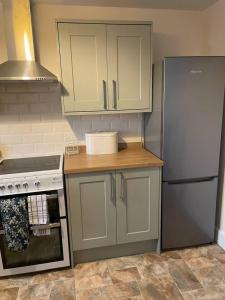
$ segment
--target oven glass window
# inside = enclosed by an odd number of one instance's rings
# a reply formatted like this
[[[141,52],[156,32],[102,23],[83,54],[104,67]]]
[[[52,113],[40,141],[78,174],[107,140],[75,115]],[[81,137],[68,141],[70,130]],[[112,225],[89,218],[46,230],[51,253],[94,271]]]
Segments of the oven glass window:
[[[32,233],[30,236],[30,240],[28,248],[24,251],[20,252],[15,252],[8,250],[5,241],[3,233],[0,236],[0,245],[3,265],[5,269],[32,265],[36,264],[40,264],[63,260],[62,238],[61,235],[61,227],[51,228],[50,235],[40,236],[34,236]]]

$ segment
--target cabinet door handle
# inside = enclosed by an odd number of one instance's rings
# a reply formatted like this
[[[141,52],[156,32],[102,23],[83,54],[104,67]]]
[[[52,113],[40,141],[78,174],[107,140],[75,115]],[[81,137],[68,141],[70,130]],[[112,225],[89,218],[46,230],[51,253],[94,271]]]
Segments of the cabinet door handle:
[[[115,195],[115,187],[113,174],[111,174],[111,199],[114,204],[115,204],[115,198],[116,200]]]
[[[113,88],[113,108],[116,109],[117,107],[117,92],[116,81],[114,80],[112,80]]]
[[[120,197],[123,202],[124,199],[124,191],[125,193],[124,179],[123,173],[122,172],[120,173],[121,179],[121,190]]]
[[[107,102],[106,87],[106,82],[107,81],[103,80],[103,97],[104,105],[104,109],[107,109]]]

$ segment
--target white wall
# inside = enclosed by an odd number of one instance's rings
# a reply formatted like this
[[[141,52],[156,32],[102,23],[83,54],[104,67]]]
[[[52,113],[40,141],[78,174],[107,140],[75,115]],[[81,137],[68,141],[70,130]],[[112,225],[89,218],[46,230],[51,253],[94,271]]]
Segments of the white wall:
[[[68,19],[73,20],[110,20],[153,21],[154,41],[154,60],[162,59],[165,56],[174,55],[199,55],[204,54],[204,36],[203,15],[201,12],[170,10],[162,10],[127,8],[88,7],[84,6],[34,4],[33,9],[33,14],[34,28],[38,55],[40,62],[56,74],[59,74],[57,43],[56,20],[64,20]]]
[[[205,31],[206,35],[206,40],[205,44],[207,53],[209,55],[221,56],[225,56],[225,0],[220,0],[212,6],[206,10],[204,12]],[[218,242],[225,250],[225,183],[224,179],[225,153],[225,127],[224,125],[223,134],[222,161],[221,166],[221,180],[219,188],[219,199],[220,197],[219,210],[220,217],[218,220],[218,224],[217,224],[219,231],[218,238]]]

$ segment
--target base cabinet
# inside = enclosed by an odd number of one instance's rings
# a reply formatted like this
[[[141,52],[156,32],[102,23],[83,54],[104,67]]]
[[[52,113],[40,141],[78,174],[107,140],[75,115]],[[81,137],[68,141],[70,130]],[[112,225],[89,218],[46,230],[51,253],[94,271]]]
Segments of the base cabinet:
[[[153,168],[133,169],[110,172],[101,172],[85,174],[67,175],[66,183],[67,187],[68,207],[70,219],[70,227],[73,251],[102,247],[148,240],[159,239],[160,193],[160,189],[161,171],[159,167]]]

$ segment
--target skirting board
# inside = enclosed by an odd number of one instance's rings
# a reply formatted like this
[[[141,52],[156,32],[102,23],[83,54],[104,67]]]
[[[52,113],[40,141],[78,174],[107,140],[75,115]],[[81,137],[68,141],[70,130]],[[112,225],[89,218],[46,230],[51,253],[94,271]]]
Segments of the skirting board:
[[[225,251],[225,232],[221,230],[218,230],[217,233],[217,241],[218,245],[224,249]]]
[[[97,260],[113,258],[123,256],[127,256],[131,255],[142,254],[146,252],[155,252],[159,253],[159,244],[158,246],[159,241],[157,240],[153,240],[149,241],[145,241],[118,245],[105,247],[95,248],[84,250],[77,251],[73,252],[73,264],[74,264],[93,261]]]

